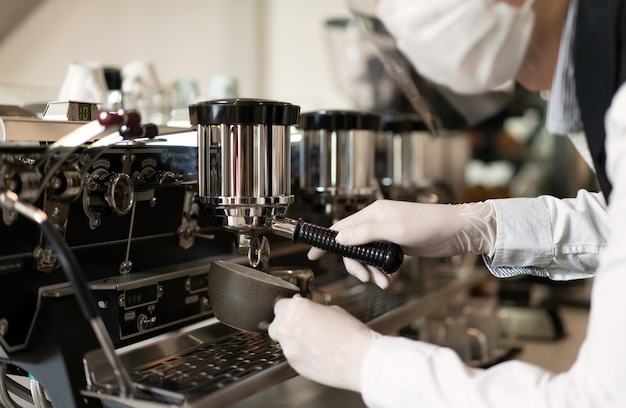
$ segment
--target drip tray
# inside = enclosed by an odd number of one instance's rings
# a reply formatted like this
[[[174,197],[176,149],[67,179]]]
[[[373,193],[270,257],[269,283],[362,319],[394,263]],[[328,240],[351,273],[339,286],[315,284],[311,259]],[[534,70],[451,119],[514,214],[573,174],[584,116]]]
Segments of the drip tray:
[[[203,322],[203,326],[135,345],[118,351],[121,360],[138,389],[151,389],[153,395],[167,395],[165,399],[154,397],[152,402],[158,405],[158,401],[181,406],[212,406],[229,404],[284,381],[296,375],[286,362],[279,344],[266,334],[244,332],[227,327],[213,318]],[[425,309],[438,306],[453,294],[465,290],[478,280],[481,273],[460,279],[456,276],[440,276],[436,279],[414,281],[396,281],[392,288],[384,291],[371,284],[360,284],[347,288],[331,302],[342,307],[359,319],[379,331],[390,333],[406,324]],[[89,396],[98,396],[106,407],[108,398],[118,404],[120,398],[115,396],[117,387],[113,374],[101,349],[86,354],[84,361],[89,391],[84,393]],[[132,400],[122,401],[131,406],[135,405]]]

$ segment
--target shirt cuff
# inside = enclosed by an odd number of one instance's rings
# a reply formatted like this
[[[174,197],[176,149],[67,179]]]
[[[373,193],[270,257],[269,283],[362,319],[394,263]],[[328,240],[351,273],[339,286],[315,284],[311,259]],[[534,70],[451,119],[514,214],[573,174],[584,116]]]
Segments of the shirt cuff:
[[[497,268],[514,266],[544,269],[549,267],[556,253],[556,249],[553,240],[551,223],[548,210],[541,200],[530,198],[509,198],[489,201],[493,204],[496,214],[496,223],[497,227],[495,249],[489,263],[492,266]]]
[[[483,255],[483,260],[486,267],[493,276],[500,278],[506,278],[521,275],[530,275],[540,277],[550,277],[548,270],[545,268],[540,268],[531,266],[527,267],[515,267],[503,266],[497,267],[493,265],[492,258],[486,255]]]

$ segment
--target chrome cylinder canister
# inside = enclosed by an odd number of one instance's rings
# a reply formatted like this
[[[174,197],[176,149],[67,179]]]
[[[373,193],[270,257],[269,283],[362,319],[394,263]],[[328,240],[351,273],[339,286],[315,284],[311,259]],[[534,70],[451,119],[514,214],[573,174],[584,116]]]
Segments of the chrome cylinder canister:
[[[459,130],[442,132],[440,136],[434,136],[429,139],[426,166],[426,177],[432,181],[432,189],[440,196],[438,201],[447,203],[454,202],[461,202],[465,201],[466,178],[466,169],[472,157],[472,139],[469,131]]]
[[[269,223],[273,217],[282,216],[295,198],[291,193],[291,174],[290,127],[296,124],[300,113],[300,107],[289,103],[269,100],[238,98],[200,102],[189,106],[191,123],[197,127],[199,172],[197,201],[214,216],[217,225],[240,235],[246,236],[269,228]]]
[[[374,174],[375,138],[381,126],[381,116],[373,113],[353,111],[333,110],[321,110],[300,114],[298,127],[302,134],[299,156],[299,187],[307,197],[324,206],[327,213],[339,218],[374,200],[379,190]]]
[[[376,141],[376,175],[384,195],[388,198],[413,201],[450,203],[462,199],[465,182],[465,169],[472,153],[471,139],[469,133],[462,131],[443,130],[436,137],[430,133],[418,115],[407,113],[405,114],[388,114],[383,117],[381,128]]]
[[[420,191],[432,183],[428,178],[426,166],[428,162],[428,145],[432,137],[419,115],[410,113],[398,113],[383,115],[381,130],[376,137],[376,149],[375,174],[386,197],[393,199],[416,201]]]

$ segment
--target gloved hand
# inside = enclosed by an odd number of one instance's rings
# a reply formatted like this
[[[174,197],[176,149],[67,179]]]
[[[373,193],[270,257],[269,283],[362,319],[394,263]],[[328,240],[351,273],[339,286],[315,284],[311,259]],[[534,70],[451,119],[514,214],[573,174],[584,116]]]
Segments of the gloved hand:
[[[297,295],[292,298],[279,300],[274,307],[275,317],[268,330],[270,337],[279,342],[291,367],[302,376],[325,385],[361,392],[361,369],[363,360],[371,345],[380,335],[342,309],[336,306],[325,306]]]
[[[496,228],[495,210],[489,202],[482,202],[452,205],[448,204],[431,204],[386,200],[378,200],[360,211],[345,218],[334,224],[331,229],[338,231],[336,241],[343,245],[361,245],[376,241],[387,241],[400,245],[406,255],[430,257],[446,257],[466,253],[488,254],[495,250]],[[351,259],[344,258],[344,263],[348,272],[364,282],[372,280],[382,288],[386,288],[391,278],[381,271]],[[317,260],[325,253],[321,249],[313,248],[308,253],[308,259]]]

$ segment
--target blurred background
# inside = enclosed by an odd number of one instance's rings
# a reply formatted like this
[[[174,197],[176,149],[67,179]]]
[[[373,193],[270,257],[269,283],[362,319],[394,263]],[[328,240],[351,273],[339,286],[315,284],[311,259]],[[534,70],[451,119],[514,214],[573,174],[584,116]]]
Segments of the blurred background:
[[[0,0],[0,62],[0,104],[20,105],[46,102],[59,98],[61,88],[72,64],[98,64],[107,68],[122,69],[138,63],[148,66],[161,92],[159,96],[167,114],[185,110],[188,103],[225,96],[256,97],[287,101],[301,106],[303,112],[321,109],[350,109],[375,110],[384,114],[386,109],[395,109],[399,98],[378,88],[383,69],[374,61],[348,18],[350,14],[344,2],[333,0],[180,0],[175,2],[164,0],[113,0],[103,3],[62,0]],[[457,201],[510,196],[529,196],[546,193],[562,196],[573,195],[578,188],[593,185],[593,177],[565,140],[545,135],[543,124],[545,102],[540,97],[518,90],[512,103],[501,114],[465,134],[472,146],[464,177],[464,191],[457,195]],[[187,94],[178,96],[182,88]]]
[[[216,75],[229,74],[237,79],[240,94],[251,97],[263,97],[296,102],[307,108],[349,106],[349,101],[334,85],[328,61],[329,51],[324,39],[324,20],[331,16],[347,16],[348,12],[343,1],[327,0],[290,1],[286,0],[150,0],[94,2],[78,2],[67,0],[0,0],[0,62],[0,83],[7,85],[37,86],[54,97],[65,76],[69,63],[76,61],[97,61],[105,65],[121,66],[136,60],[148,61],[154,65],[163,84],[168,85],[181,78],[197,80],[201,92],[206,93],[211,80]],[[7,89],[0,93],[0,102],[15,101]]]

